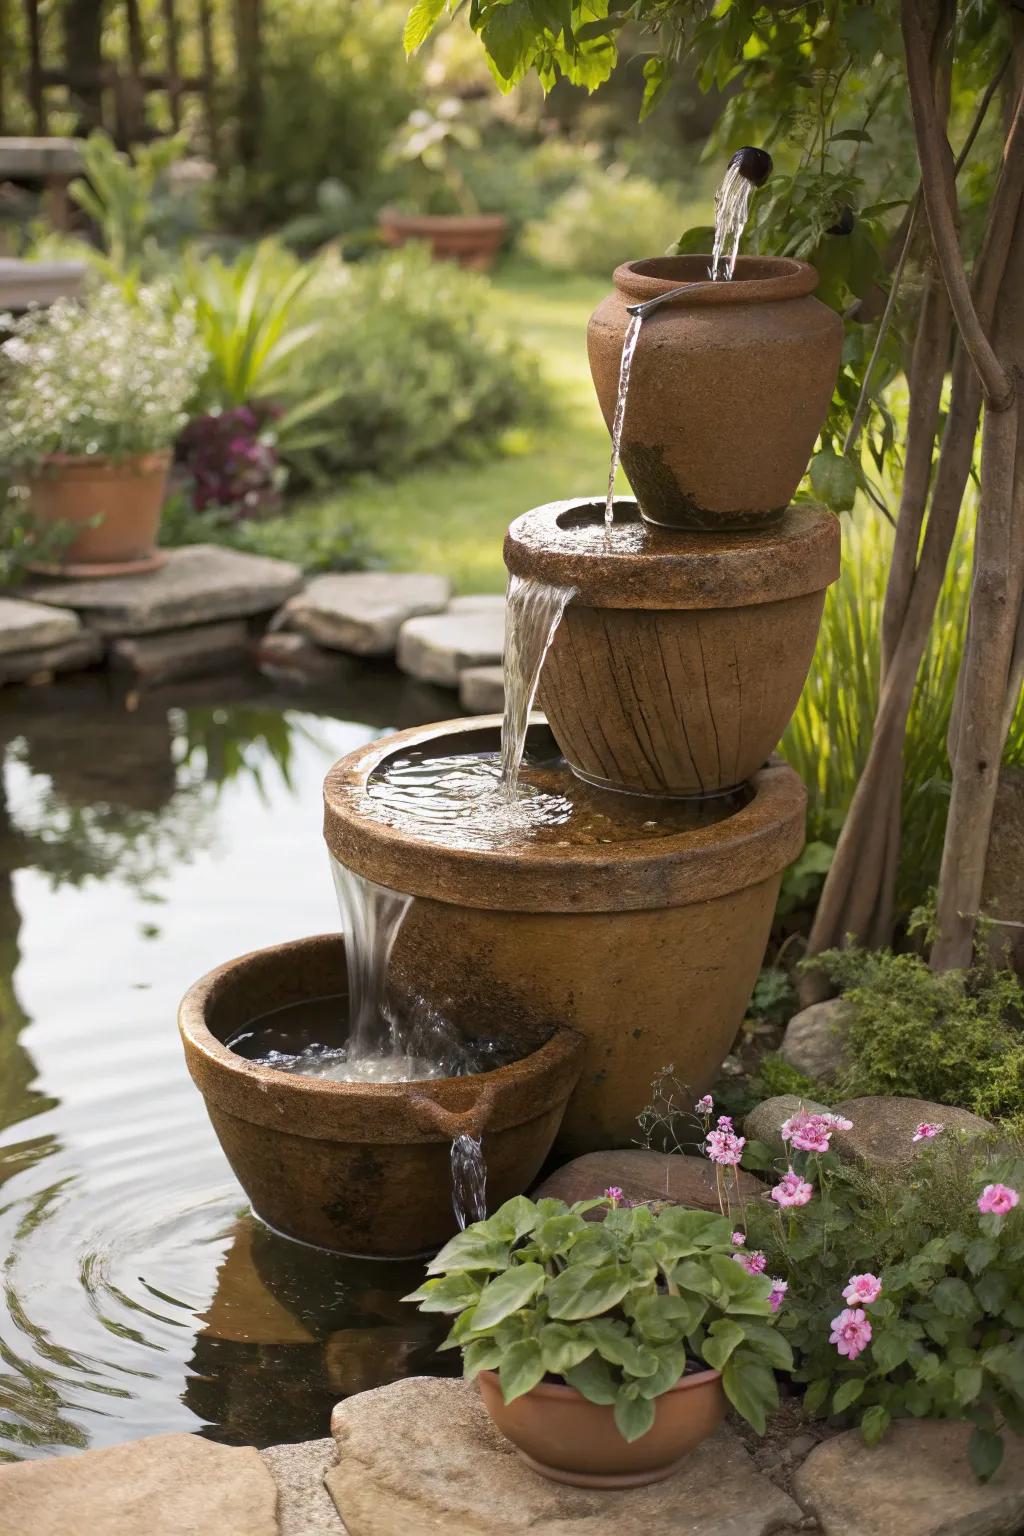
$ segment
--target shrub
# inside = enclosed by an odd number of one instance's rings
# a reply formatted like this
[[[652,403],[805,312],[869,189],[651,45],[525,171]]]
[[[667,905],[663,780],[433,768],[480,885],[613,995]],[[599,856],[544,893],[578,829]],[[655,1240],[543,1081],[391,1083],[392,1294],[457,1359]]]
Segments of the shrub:
[[[623,261],[662,254],[674,240],[680,220],[679,204],[660,187],[641,176],[627,174],[623,166],[606,169],[596,167],[585,174],[553,203],[544,217],[530,224],[523,237],[524,250],[541,264],[560,270],[586,273],[606,278]]]
[[[191,483],[193,507],[201,512],[213,507],[232,508],[239,518],[267,515],[278,507],[283,476],[271,429],[276,413],[266,404],[256,403],[203,414],[192,419],[177,441],[176,459]]]

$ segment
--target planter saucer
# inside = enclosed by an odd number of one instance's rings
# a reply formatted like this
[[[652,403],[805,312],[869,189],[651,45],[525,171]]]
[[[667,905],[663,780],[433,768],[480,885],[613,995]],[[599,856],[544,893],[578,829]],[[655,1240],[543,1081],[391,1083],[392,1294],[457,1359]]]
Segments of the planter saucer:
[[[160,569],[166,564],[168,557],[166,552],[158,551],[151,555],[135,561],[109,562],[52,563],[30,562],[29,569],[36,574],[73,580],[106,578],[146,574]]]
[[[531,1456],[520,1447],[514,1446],[516,1456],[532,1471],[547,1479],[564,1485],[597,1490],[622,1490],[641,1487],[664,1481],[678,1472],[688,1458],[687,1454],[659,1470],[620,1474],[578,1473],[550,1466]]]

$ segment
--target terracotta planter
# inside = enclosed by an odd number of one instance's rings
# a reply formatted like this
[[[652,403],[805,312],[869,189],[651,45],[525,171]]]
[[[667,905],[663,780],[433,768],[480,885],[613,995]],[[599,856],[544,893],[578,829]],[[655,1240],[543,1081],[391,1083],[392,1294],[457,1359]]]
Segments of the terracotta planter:
[[[378,226],[386,244],[395,248],[416,240],[429,244],[434,259],[456,260],[463,267],[476,270],[489,270],[505,242],[508,231],[508,220],[503,214],[459,215],[405,215],[393,209],[383,209],[378,216]]]
[[[685,830],[570,846],[530,839],[497,850],[439,845],[414,827],[388,824],[374,815],[366,784],[377,768],[418,748],[433,753],[498,750],[501,720],[495,715],[401,732],[356,750],[334,766],[325,782],[325,837],[337,860],[375,883],[414,896],[391,952],[389,980],[435,1000],[456,1027],[515,1039],[526,1049],[560,1024],[571,1025],[587,1039],[583,1070],[559,1134],[558,1145],[569,1154],[632,1144],[654,1073],[671,1062],[695,1095],[709,1089],[739,1028],[764,952],[782,872],[803,847],[806,794],[795,772],[775,763],[755,773],[749,789],[732,800],[708,801],[697,811],[711,822]],[[533,724],[528,735],[529,752],[557,757],[557,747],[545,725]],[[610,817],[620,816],[623,797],[594,791]],[[641,801],[635,825],[658,811]]]
[[[580,1067],[582,1044],[572,1031],[551,1027],[537,1049],[522,1059],[488,1073],[412,1084],[357,1084],[307,1078],[266,1068],[232,1051],[224,1043],[248,1023],[275,1010],[345,993],[344,941],[338,936],[319,936],[254,952],[212,971],[193,986],[182,1001],[178,1020],[189,1072],[201,1092],[222,1148],[259,1217],[280,1233],[326,1249],[378,1257],[403,1257],[433,1251],[457,1230],[451,1207],[450,1143],[459,1130],[483,1133],[490,1207],[529,1187],[548,1153]]]
[[[588,332],[589,363],[608,428],[613,420],[623,340],[628,322],[627,306],[650,299],[681,283],[693,282],[693,292],[656,310],[644,322],[634,359],[623,428],[622,463],[645,519],[665,527],[717,531],[757,529],[777,521],[790,502],[806,467],[830,400],[840,360],[842,325],[839,315],[812,297],[818,274],[806,263],[776,258],[739,257],[733,282],[708,281],[709,255],[646,259],[619,266],[614,275],[615,290],[591,316]]]
[[[46,573],[79,577],[99,577],[157,569],[166,559],[155,548],[171,456],[169,450],[118,460],[95,456],[50,455],[30,482],[31,510],[36,521],[45,527],[70,523],[82,530],[62,552],[58,565],[36,564],[35,568]]]
[[[838,518],[818,507],[793,505],[776,528],[754,536],[667,533],[643,524],[633,501],[617,499],[612,536],[605,535],[603,504],[582,500],[549,504],[516,519],[505,538],[505,563],[513,574],[577,588],[551,643],[537,698],[566,757],[581,778],[610,788],[654,795],[712,794],[750,779],[774,751],[798,701],[813,656],[827,587],[839,574],[840,530]]]
[[[726,1401],[719,1371],[705,1370],[683,1377],[676,1386],[655,1399],[655,1419],[650,1431],[635,1441],[627,1442],[615,1427],[613,1407],[593,1404],[566,1384],[544,1382],[506,1406],[496,1372],[482,1371],[477,1378],[484,1405],[499,1430],[513,1443],[521,1460],[532,1470],[552,1480],[579,1487],[621,1489],[657,1482],[671,1476],[688,1454],[715,1431],[725,1418]]]

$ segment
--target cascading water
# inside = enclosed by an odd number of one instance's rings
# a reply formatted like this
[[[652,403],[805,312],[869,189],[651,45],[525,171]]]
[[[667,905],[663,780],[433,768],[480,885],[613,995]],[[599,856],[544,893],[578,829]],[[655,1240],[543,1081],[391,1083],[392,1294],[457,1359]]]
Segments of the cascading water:
[[[623,342],[616,400],[611,433],[612,445],[605,508],[605,522],[607,529],[612,526],[614,514],[615,482],[620,460],[621,443],[632,364],[643,322],[642,314],[631,315]]]
[[[454,1213],[461,1229],[472,1223],[486,1218],[486,1169],[481,1140],[463,1132],[453,1140],[451,1150],[452,1200]]]
[[[572,587],[555,586],[539,580],[511,575],[507,585],[504,662],[504,709],[501,744],[501,784],[507,797],[514,798],[517,793],[529,719],[544,662],[562,616],[575,591]]]
[[[772,169],[772,159],[765,151],[746,145],[732,156],[722,182],[715,195],[716,220],[712,259],[709,275],[713,281],[732,281],[740,242],[748,218],[752,193],[765,182]]]

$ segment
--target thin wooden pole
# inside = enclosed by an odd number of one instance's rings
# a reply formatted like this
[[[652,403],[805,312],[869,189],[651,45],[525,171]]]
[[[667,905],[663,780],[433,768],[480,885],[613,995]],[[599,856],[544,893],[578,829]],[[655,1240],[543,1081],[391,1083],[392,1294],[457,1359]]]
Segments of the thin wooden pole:
[[[38,0],[24,0],[29,46],[29,96],[36,133],[41,136],[47,135],[47,115],[43,84],[41,29]]]

